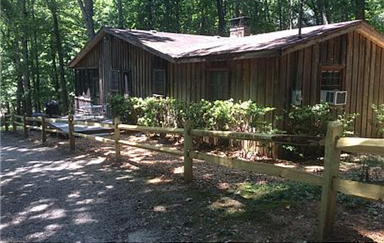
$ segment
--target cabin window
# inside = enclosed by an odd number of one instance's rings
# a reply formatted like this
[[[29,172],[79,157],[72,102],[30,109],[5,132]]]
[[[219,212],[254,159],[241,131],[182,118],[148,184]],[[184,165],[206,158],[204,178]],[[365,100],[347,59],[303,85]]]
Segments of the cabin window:
[[[123,82],[124,88],[124,97],[125,97],[128,98],[126,97],[132,96],[132,84],[130,76],[131,76],[129,71],[127,71],[123,73],[123,80],[124,84]]]
[[[153,78],[152,93],[155,95],[160,95],[165,96],[166,94],[166,74],[164,69],[155,69],[153,72]]]
[[[339,66],[322,66],[321,69],[321,90],[342,90],[343,84],[343,68]]]
[[[119,89],[119,71],[117,70],[112,70],[111,80],[110,85],[110,89],[111,93],[118,93]]]
[[[208,84],[208,99],[213,100],[224,100],[229,98],[229,85],[228,74],[228,70],[211,70],[210,73],[210,78]]]

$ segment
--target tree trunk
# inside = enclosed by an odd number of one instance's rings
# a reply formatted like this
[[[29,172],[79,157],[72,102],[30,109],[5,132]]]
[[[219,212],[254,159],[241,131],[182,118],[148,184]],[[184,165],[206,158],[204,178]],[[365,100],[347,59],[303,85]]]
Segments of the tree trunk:
[[[61,39],[60,34],[59,26],[58,25],[57,10],[57,6],[55,1],[51,1],[50,8],[53,20],[53,25],[54,29],[53,32],[55,41],[55,45],[58,56],[59,66],[59,76],[60,92],[59,92],[61,97],[60,101],[61,105],[61,111],[63,114],[68,112],[69,107],[68,96],[68,92],[67,85],[65,77],[64,64],[64,58]]]
[[[122,0],[116,0],[117,9],[118,13],[118,27],[120,28],[124,28],[125,26],[124,21],[125,23],[124,19],[124,15],[123,11]]]
[[[83,19],[85,23],[87,31],[88,38],[89,40],[93,38],[95,35],[93,19],[94,12],[93,9],[93,0],[83,0],[78,0],[78,3],[81,10],[82,11]]]
[[[355,0],[355,15],[356,19],[366,20],[365,19],[365,9],[366,5],[365,0]]]
[[[54,86],[56,96],[56,100],[59,101],[60,99],[60,91],[59,78],[57,70],[56,59],[56,50],[55,50],[53,42],[54,42],[52,38],[50,46],[51,51],[52,69],[53,84]]]
[[[225,32],[225,11],[223,5],[223,0],[216,0],[217,7],[218,19],[218,32],[219,36],[224,36]]]
[[[22,66],[22,76],[25,100],[25,111],[26,115],[31,116],[32,114],[32,106],[31,91],[31,87],[29,73],[29,58],[28,47],[27,28],[26,23],[28,22],[27,18],[28,18],[25,0],[23,0],[21,4],[22,4],[22,9],[21,7],[22,15],[21,13],[23,23],[22,24],[23,28],[22,29],[22,53],[23,57]]]
[[[35,81],[33,86],[34,94],[34,98],[35,108],[36,112],[41,112],[41,108],[40,89],[40,73],[39,56],[37,36],[36,29],[33,29],[33,43],[34,49],[33,47],[34,65],[33,71],[34,75],[34,79]],[[35,1],[32,1],[32,9],[31,7],[32,13],[32,17],[34,23],[36,21],[34,7]]]

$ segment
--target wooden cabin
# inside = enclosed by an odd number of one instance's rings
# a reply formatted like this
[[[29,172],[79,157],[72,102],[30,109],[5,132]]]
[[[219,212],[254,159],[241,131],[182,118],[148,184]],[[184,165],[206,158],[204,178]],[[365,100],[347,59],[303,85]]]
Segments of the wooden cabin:
[[[108,102],[109,95],[115,93],[143,97],[157,95],[169,96],[189,102],[204,99],[214,100],[218,99],[253,100],[263,105],[276,107],[275,115],[280,114],[292,104],[299,105],[315,104],[323,100],[343,108],[350,113],[359,113],[355,125],[357,136],[374,137],[377,133],[371,124],[373,117],[371,105],[384,103],[384,36],[363,21],[350,21],[340,23],[302,28],[300,36],[297,29],[254,35],[247,35],[251,32],[238,21],[231,28],[231,37],[207,36],[111,28],[103,28],[97,34],[70,63],[69,67],[75,69],[76,79],[76,95],[90,92],[93,103],[102,105]]]

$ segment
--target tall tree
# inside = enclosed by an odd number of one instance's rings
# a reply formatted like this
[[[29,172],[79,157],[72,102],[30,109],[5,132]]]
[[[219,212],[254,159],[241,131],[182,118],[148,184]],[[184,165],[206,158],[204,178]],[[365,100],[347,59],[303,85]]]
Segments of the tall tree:
[[[218,33],[220,36],[224,36],[225,32],[225,5],[224,0],[216,0],[217,11],[218,15]]]
[[[94,25],[93,17],[94,15],[94,7],[93,0],[78,0],[78,3],[81,10],[82,11],[83,19],[85,23],[89,40],[91,39],[95,36]]]
[[[29,116],[33,115],[32,114],[32,101],[30,77],[29,62],[28,37],[29,32],[28,27],[28,15],[26,3],[26,0],[22,0],[18,2],[21,6],[21,21],[22,29],[21,27],[22,32],[22,36],[21,40],[22,46],[22,57],[23,55],[22,63],[21,68],[22,66],[22,76],[24,92],[25,105],[25,109],[24,112]]]
[[[355,17],[356,19],[360,19],[364,20],[365,18],[365,14],[366,4],[365,0],[354,0],[355,2]]]
[[[125,26],[125,22],[123,10],[122,0],[116,0],[116,4],[118,15],[118,27],[120,28],[124,28]]]
[[[55,48],[57,52],[59,64],[60,93],[61,97],[60,98],[61,109],[61,112],[64,113],[68,112],[69,108],[68,93],[67,84],[66,80],[64,66],[65,68],[64,60],[64,56],[59,26],[58,19],[57,3],[56,0],[51,0],[48,5],[49,9],[50,9],[53,21],[53,32],[55,43]]]

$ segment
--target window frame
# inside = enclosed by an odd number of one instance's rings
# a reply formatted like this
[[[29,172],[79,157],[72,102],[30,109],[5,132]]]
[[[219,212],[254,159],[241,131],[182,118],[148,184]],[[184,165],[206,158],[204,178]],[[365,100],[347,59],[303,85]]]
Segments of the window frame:
[[[208,71],[208,81],[206,85],[206,94],[207,100],[212,100],[210,101],[219,100],[226,100],[230,98],[230,70],[227,68],[210,68]],[[224,88],[224,92],[222,94],[216,95],[219,97],[215,97],[214,90],[210,87],[215,86],[219,83],[213,84],[213,82],[217,82],[217,80],[213,80],[213,76],[215,72],[224,72],[226,76],[225,84],[226,82],[226,84]]]
[[[153,69],[152,76],[152,95],[159,96],[163,96],[164,98],[167,94],[167,78],[166,69],[162,68],[155,68],[157,69]],[[156,72],[160,72],[163,73],[163,94],[161,94],[155,90],[155,83],[161,83],[155,80],[156,76],[155,74]]]
[[[320,91],[323,90],[334,90],[341,91],[345,90],[345,69],[344,65],[321,65],[320,68],[319,83]],[[322,84],[324,83],[323,75],[323,72],[333,72],[339,72],[340,74],[339,84],[337,85]],[[332,88],[330,89],[328,88],[332,86],[337,88]]]

